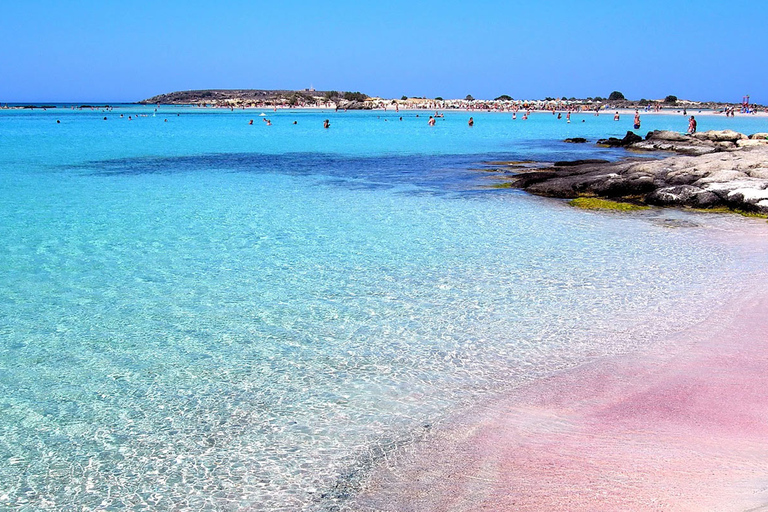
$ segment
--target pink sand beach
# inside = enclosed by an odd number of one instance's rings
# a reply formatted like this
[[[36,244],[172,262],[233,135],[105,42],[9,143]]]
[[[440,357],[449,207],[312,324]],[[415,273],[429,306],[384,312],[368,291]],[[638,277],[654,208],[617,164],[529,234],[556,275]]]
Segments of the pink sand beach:
[[[467,412],[424,441],[378,467],[353,503],[353,510],[402,511],[768,511],[768,226],[757,220],[738,232],[717,232],[723,243],[738,244],[766,263],[762,271],[750,272],[732,286],[737,290],[723,307],[711,312],[708,318],[644,352],[600,359],[532,383]]]

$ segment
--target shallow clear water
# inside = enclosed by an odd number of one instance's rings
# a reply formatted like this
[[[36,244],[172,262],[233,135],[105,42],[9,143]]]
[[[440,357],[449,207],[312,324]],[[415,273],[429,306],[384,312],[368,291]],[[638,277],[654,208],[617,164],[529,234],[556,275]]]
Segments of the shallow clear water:
[[[421,434],[428,425],[491,393],[595,356],[631,350],[700,317],[723,294],[723,283],[740,265],[732,253],[706,236],[706,229],[670,229],[670,225],[700,220],[675,212],[622,216],[585,213],[555,202],[491,187],[485,174],[472,169],[492,160],[621,157],[622,152],[558,143],[562,137],[622,135],[625,130],[605,115],[568,126],[546,114],[533,115],[526,126],[504,114],[475,114],[475,128],[466,127],[467,114],[449,113],[430,131],[423,113],[395,113],[267,112],[274,125],[267,128],[256,113],[173,108],[122,107],[113,111],[0,111],[0,507],[15,510],[234,510],[251,507],[275,510],[330,509],[343,497],[347,483],[388,450]],[[669,127],[677,118],[644,116],[644,128]],[[761,131],[759,120],[737,118],[742,131]],[[333,122],[330,131],[320,128],[325,117]]]

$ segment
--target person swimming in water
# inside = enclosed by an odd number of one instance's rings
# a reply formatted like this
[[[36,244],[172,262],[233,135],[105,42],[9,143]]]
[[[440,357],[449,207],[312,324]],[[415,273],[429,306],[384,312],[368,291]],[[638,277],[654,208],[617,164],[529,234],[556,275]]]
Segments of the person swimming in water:
[[[434,126],[435,124],[435,120],[433,116],[429,116],[428,125],[430,126]]]
[[[468,126],[472,127],[474,124],[474,122],[473,117],[470,117],[468,122]]]
[[[696,133],[697,127],[697,121],[696,121],[694,116],[690,116],[689,120],[688,133],[692,134]]]
[[[323,125],[324,128],[327,129],[331,126],[330,125],[329,119],[325,119]]]

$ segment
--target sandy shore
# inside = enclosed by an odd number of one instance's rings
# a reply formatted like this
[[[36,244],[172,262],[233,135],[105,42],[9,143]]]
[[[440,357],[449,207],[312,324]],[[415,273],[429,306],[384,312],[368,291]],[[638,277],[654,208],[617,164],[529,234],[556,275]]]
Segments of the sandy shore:
[[[377,511],[622,511],[745,511],[768,510],[768,313],[768,269],[748,272],[738,284],[735,296],[701,323],[679,333],[645,353],[601,359],[526,386],[464,415],[426,441],[380,466],[350,506],[352,510]],[[759,261],[768,261],[768,229],[763,222],[747,223],[743,232],[716,234],[726,243],[740,245]]]

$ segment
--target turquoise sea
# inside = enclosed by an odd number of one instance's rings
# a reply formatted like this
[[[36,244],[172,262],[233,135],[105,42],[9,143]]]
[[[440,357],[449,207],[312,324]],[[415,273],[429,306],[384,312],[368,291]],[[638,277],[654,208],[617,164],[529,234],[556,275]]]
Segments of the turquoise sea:
[[[638,349],[703,317],[726,296],[728,280],[755,264],[710,236],[712,231],[748,220],[661,210],[627,216],[584,212],[557,201],[491,187],[487,161],[622,158],[624,151],[561,143],[562,138],[622,136],[631,128],[632,117],[574,115],[571,125],[547,113],[513,121],[510,114],[449,112],[430,129],[426,112],[265,111],[272,127],[255,111],[121,105],[111,110],[0,110],[0,509],[13,511],[158,510],[336,510],[374,464],[467,407],[514,386],[596,357]],[[765,118],[704,117],[699,118],[699,130],[730,128],[749,133],[767,130]],[[643,114],[643,132],[658,128],[686,130],[686,117]]]

